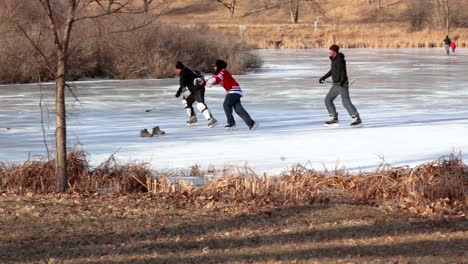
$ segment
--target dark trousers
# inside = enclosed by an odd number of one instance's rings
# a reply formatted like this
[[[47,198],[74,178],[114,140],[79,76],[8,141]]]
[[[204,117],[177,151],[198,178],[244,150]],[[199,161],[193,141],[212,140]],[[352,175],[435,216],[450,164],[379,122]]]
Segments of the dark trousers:
[[[187,104],[186,108],[190,108],[191,110],[191,115],[194,116],[196,115],[194,109],[193,110],[193,105],[195,102],[204,103],[206,108],[206,106],[204,98],[205,92],[205,87],[201,86],[196,86],[194,89],[190,90],[190,95],[186,98]]]
[[[241,95],[232,93],[234,94],[227,94],[225,98],[223,106],[227,119],[227,123],[230,125],[235,125],[235,121],[233,115],[233,110],[243,119],[247,126],[251,127],[252,126],[254,122],[251,118],[249,114],[247,112],[243,107],[241,103]]]

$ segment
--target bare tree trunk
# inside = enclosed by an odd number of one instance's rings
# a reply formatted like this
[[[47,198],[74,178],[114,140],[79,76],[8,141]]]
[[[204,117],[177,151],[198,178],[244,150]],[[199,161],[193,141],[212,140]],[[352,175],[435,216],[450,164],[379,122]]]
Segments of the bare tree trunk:
[[[299,17],[299,10],[300,0],[289,0],[289,8],[291,17],[291,21],[294,23],[298,23]]]
[[[66,146],[66,119],[65,96],[65,89],[67,73],[68,49],[71,31],[73,26],[76,7],[76,0],[68,0],[67,17],[63,34],[62,40],[60,40],[56,23],[51,6],[50,0],[40,0],[47,14],[49,21],[49,27],[54,37],[54,43],[56,47],[57,59],[56,78],[56,101],[55,106],[56,110],[56,148],[55,171],[57,192],[65,192],[68,186],[67,167],[66,159],[67,155]]]
[[[66,64],[63,52],[58,59],[57,73],[56,84],[56,159],[55,163],[57,187],[57,192],[66,192],[68,185],[67,164],[66,137],[66,119],[65,96],[65,86]]]
[[[234,15],[236,3],[236,0],[232,0],[230,7],[230,14],[232,18]]]
[[[439,27],[445,29],[448,35],[450,33],[451,23],[451,12],[449,2],[449,0],[437,0],[436,3],[437,4],[435,10],[433,11],[435,24]]]
[[[381,7],[382,9],[381,0],[378,0],[378,8],[380,11]]]
[[[237,0],[231,0],[231,2],[229,4],[222,0],[215,0],[218,2],[228,9],[231,17],[233,17],[234,16],[236,4]]]
[[[444,0],[445,19],[446,29],[448,35],[450,32],[450,24],[451,16],[450,7],[448,1],[449,0]]]

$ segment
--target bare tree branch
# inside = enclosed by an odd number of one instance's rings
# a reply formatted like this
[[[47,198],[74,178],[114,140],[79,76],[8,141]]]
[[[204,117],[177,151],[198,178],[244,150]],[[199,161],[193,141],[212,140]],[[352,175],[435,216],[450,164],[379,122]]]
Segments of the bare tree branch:
[[[73,90],[74,86],[68,83],[65,84],[65,85],[70,92],[73,97],[75,100],[77,102],[81,104],[81,102],[75,94]]]
[[[255,14],[265,11],[270,10],[277,8],[280,8],[289,2],[282,2],[269,6],[266,2],[264,7],[252,10],[249,12],[245,13],[240,17],[246,17]]]
[[[41,113],[41,126],[42,130],[43,138],[44,145],[47,153],[47,158],[49,162],[51,153],[50,151],[47,143],[46,132],[44,125],[44,120],[43,101],[43,95],[42,82],[39,72],[38,75],[38,79],[40,91],[40,98],[39,105]],[[48,113],[48,110],[47,111]]]
[[[48,57],[47,57],[39,46],[38,43],[39,41],[35,42],[32,38],[21,25],[17,22],[15,22],[17,27],[21,32],[22,34],[28,41],[32,46],[39,54],[43,59],[45,64],[49,71],[54,72],[54,71],[50,62],[49,61]]]
[[[229,3],[225,3],[225,1],[221,0],[216,0],[217,2],[221,4],[229,10],[231,17],[234,16],[235,9],[237,1],[235,0],[229,0]]]

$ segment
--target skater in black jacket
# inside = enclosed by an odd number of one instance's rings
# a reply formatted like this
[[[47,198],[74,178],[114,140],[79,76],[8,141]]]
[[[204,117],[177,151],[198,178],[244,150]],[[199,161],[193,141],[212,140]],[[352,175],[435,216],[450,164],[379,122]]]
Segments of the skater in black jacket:
[[[445,39],[444,40],[445,48],[447,56],[448,55],[450,54],[450,46],[452,41],[451,40],[448,35],[447,35]]]
[[[344,54],[339,53],[339,46],[334,44],[329,48],[329,52],[331,63],[331,70],[318,80],[321,85],[327,78],[331,76],[333,84],[325,99],[325,103],[330,116],[330,120],[326,121],[325,124],[327,126],[334,125],[338,125],[338,114],[336,110],[335,106],[333,102],[339,94],[340,95],[344,106],[352,118],[351,126],[356,126],[361,125],[362,121],[361,120],[358,112],[353,104],[352,104],[349,93],[349,84],[346,67],[346,63]]]
[[[189,118],[186,125],[193,126],[197,124],[197,119],[196,115],[194,111],[193,104],[197,101],[197,108],[203,115],[208,121],[208,126],[213,127],[217,126],[218,122],[213,116],[205,103],[204,95],[205,93],[205,87],[206,83],[203,77],[200,73],[194,71],[187,67],[181,62],[177,60],[176,67],[176,73],[180,75],[180,86],[175,96],[178,98],[187,88],[191,94],[186,97],[182,101],[184,105]]]

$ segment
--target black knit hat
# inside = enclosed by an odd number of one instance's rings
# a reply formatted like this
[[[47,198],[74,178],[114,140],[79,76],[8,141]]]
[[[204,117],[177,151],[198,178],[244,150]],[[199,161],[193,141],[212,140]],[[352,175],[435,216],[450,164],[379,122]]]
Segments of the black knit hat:
[[[228,64],[223,60],[217,60],[216,63],[217,70],[221,70],[226,68]]]
[[[176,64],[176,69],[184,69],[185,67],[185,66],[181,61],[177,61]]]
[[[220,71],[226,68],[228,64],[223,60],[217,60],[214,66],[216,66],[215,74],[217,75]]]

